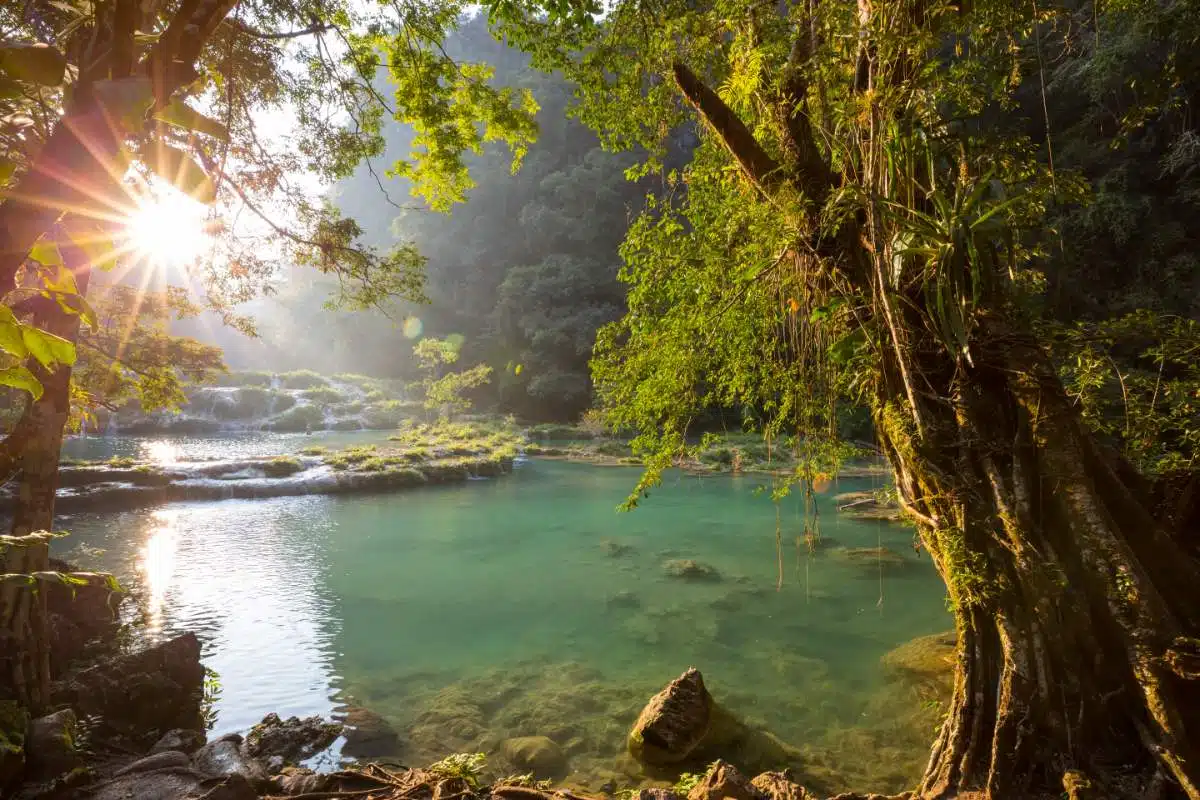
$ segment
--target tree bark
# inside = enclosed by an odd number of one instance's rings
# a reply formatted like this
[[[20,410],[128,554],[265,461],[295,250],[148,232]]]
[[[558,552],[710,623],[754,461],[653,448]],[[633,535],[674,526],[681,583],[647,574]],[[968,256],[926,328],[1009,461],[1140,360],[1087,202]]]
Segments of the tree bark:
[[[62,441],[70,410],[71,367],[62,364],[48,371],[31,359],[27,365],[43,384],[42,396],[28,405],[17,428],[26,433],[18,460],[19,474],[11,532],[15,538],[52,530]],[[44,709],[49,700],[49,646],[44,592],[37,585],[12,581],[0,584],[0,640],[4,641],[3,678],[19,702],[35,714]],[[49,570],[49,542],[41,539],[35,543],[10,546],[3,553],[1,572],[12,574],[30,574]],[[80,316],[64,312],[55,301],[42,298],[34,313],[35,326],[75,343],[78,339]],[[59,246],[67,266],[73,271],[80,296],[86,296],[91,268],[85,253],[68,244],[65,236]]]
[[[997,292],[976,305],[969,362],[934,338],[936,316],[920,286],[901,297],[885,276],[892,274],[889,231],[878,230],[869,206],[838,233],[835,253],[823,261],[858,296],[866,297],[879,339],[874,415],[881,446],[894,469],[901,498],[919,522],[920,537],[947,585],[959,632],[953,697],[916,796],[920,798],[1085,796],[1089,783],[1098,797],[1150,798],[1170,793],[1200,800],[1200,606],[1195,599],[1200,570],[1178,541],[1161,528],[1137,486],[1125,478],[1084,428],[1045,352]],[[821,196],[821,188],[804,184],[822,171],[815,165],[793,164],[781,172],[741,120],[685,67],[674,66],[678,87],[758,190],[778,201],[777,183],[790,182],[793,196]],[[859,177],[869,191],[880,178],[866,169]]]

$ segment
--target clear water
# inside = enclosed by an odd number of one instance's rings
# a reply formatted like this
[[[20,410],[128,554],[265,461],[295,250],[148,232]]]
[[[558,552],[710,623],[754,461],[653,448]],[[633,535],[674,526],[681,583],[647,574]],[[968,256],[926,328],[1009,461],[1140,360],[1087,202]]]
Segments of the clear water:
[[[103,549],[83,561],[113,570],[147,596],[152,631],[196,630],[205,643],[205,662],[221,674],[218,731],[244,730],[267,714],[326,714],[345,704],[362,705],[386,717],[400,733],[405,763],[426,763],[454,751],[494,750],[510,735],[548,735],[567,747],[573,779],[586,785],[635,782],[637,773],[621,755],[625,732],[647,698],[690,665],[699,667],[718,702],[803,751],[808,770],[850,788],[899,789],[919,775],[932,729],[928,710],[880,670],[879,657],[902,642],[950,627],[942,586],[928,561],[912,553],[910,529],[840,519],[826,496],[821,502],[823,535],[847,547],[889,547],[907,557],[903,568],[882,574],[870,565],[849,565],[827,549],[810,556],[795,547],[800,521],[796,504],[786,500],[779,509],[784,586],[777,592],[776,507],[758,488],[764,477],[672,477],[632,514],[614,510],[638,477],[635,469],[536,460],[497,480],[369,497],[301,497],[180,504],[163,509],[73,517],[62,522],[73,533],[62,548]],[[689,583],[663,574],[667,558],[694,558],[718,569],[722,581]],[[843,483],[829,493],[870,487],[863,480]],[[613,557],[606,539],[630,546],[626,554]]]

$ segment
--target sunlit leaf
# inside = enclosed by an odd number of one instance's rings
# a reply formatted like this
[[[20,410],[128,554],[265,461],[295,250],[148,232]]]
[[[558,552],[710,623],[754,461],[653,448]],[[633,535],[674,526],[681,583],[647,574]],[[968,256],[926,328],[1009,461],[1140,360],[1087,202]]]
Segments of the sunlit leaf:
[[[0,43],[0,70],[17,79],[45,86],[56,86],[62,82],[67,64],[66,58],[55,48],[43,43]]]
[[[29,256],[31,259],[45,266],[59,266],[64,263],[62,255],[58,248],[56,243],[45,239],[37,241],[30,251]]]
[[[187,130],[209,135],[222,141],[229,141],[229,132],[225,125],[218,121],[204,115],[188,106],[176,98],[167,106],[154,114],[154,118]]]
[[[98,322],[96,313],[84,297],[76,292],[55,292],[54,297],[61,309],[67,313],[80,316],[83,322],[93,329],[97,328]]]
[[[44,391],[40,382],[26,367],[18,365],[0,371],[0,385],[11,387],[29,392],[35,400],[39,399]]]
[[[0,349],[17,358],[24,358],[28,353],[28,349],[25,344],[21,332],[22,327],[11,310],[6,306],[0,304]]]
[[[175,147],[160,142],[143,152],[143,158],[147,166],[163,178],[198,201],[209,204],[216,200],[216,187],[203,169],[190,155]]]
[[[22,330],[23,341],[29,352],[38,362],[47,367],[57,364],[72,365],[76,358],[76,349],[73,343],[61,337],[36,328],[25,326]]]

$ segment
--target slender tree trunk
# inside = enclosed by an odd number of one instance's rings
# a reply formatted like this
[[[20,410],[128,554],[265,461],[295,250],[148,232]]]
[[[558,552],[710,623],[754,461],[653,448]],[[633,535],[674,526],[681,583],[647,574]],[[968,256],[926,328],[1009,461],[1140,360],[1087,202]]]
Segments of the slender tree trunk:
[[[43,384],[43,395],[28,406],[18,428],[28,431],[18,462],[20,471],[11,532],[14,537],[28,537],[34,533],[52,530],[62,441],[70,410],[71,368],[62,364],[50,371],[31,361],[29,365]],[[44,593],[37,586],[15,582],[0,583],[0,640],[4,641],[3,677],[21,704],[36,713],[44,709],[49,699],[49,646]],[[0,571],[12,574],[30,574],[49,570],[49,542],[44,540],[5,548]],[[76,343],[81,317],[64,312],[53,300],[45,300],[34,313],[34,325]],[[86,295],[91,270],[85,254],[61,242],[60,249],[73,272],[80,295]]]

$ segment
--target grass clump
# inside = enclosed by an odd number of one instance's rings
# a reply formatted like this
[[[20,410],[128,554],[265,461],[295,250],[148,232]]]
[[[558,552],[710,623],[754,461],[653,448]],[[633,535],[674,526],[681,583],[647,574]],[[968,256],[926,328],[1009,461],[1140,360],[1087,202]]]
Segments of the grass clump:
[[[298,370],[290,372],[284,373],[279,376],[281,383],[285,388],[294,389],[309,389],[321,386],[327,386],[328,382],[326,378],[311,370]]]
[[[337,470],[346,470],[361,464],[377,456],[377,448],[374,444],[365,446],[351,447],[326,456],[325,463]]]
[[[287,477],[303,470],[304,466],[297,458],[290,456],[277,456],[265,462],[261,465],[261,469],[267,477],[276,478]]]
[[[327,447],[319,445],[304,447],[297,452],[301,455],[310,456],[318,456],[325,455],[328,451]]]
[[[131,456],[115,456],[107,460],[106,464],[110,467],[118,469],[131,469],[137,464],[136,460]]]
[[[474,753],[472,754],[457,754],[449,756],[429,766],[427,771],[444,779],[460,778],[472,788],[478,788],[480,779],[487,765],[487,759],[485,753]]]

